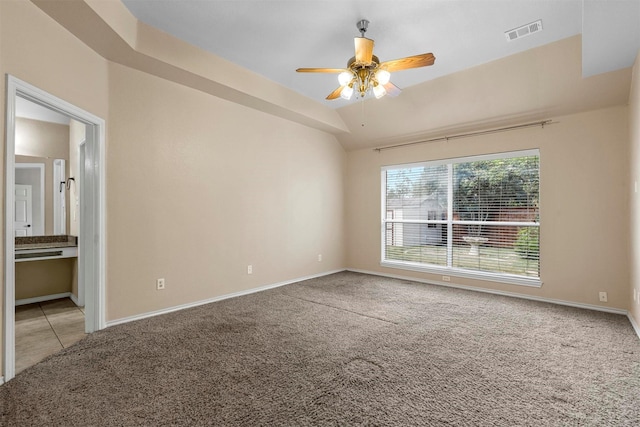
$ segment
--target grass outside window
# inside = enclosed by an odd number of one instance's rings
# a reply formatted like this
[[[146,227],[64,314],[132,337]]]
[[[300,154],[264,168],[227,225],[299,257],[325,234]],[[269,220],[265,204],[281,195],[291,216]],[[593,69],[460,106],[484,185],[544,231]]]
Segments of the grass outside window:
[[[478,250],[478,255],[469,255],[470,249],[469,245],[453,245],[452,267],[468,270],[510,274],[529,277],[539,277],[539,259],[524,258],[517,253],[515,249],[480,246]],[[446,267],[447,261],[447,247],[440,245],[425,245],[421,246],[386,246],[386,260],[418,263]]]

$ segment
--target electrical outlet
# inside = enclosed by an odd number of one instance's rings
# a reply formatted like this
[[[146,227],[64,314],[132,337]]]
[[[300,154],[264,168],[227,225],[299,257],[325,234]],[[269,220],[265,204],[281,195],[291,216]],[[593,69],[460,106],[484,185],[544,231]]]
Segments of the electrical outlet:
[[[322,254],[319,254],[318,257],[318,262],[321,262],[322,260]]]
[[[252,265],[248,265],[247,270],[247,274],[251,275],[253,272],[253,270]]]
[[[450,282],[450,276],[446,275],[443,275],[442,278],[442,280],[446,282]]]
[[[599,292],[599,301],[602,302],[606,302],[608,301],[607,292]]]
[[[164,290],[165,288],[165,279],[163,278],[158,278],[156,282],[156,289],[159,290]]]

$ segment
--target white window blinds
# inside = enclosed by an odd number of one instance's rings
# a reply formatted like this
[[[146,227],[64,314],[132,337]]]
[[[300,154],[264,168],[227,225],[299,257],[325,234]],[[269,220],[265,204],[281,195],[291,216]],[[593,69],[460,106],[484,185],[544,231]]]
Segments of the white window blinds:
[[[435,268],[452,272],[470,273],[497,280],[524,278],[539,279],[540,274],[539,257],[539,155],[537,149],[531,151],[385,167],[382,171],[383,194],[382,261],[396,267],[425,268]]]

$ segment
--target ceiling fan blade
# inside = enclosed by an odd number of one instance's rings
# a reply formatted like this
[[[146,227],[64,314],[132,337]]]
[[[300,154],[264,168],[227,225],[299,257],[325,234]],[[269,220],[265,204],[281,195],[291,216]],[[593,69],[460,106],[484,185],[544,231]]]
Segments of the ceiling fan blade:
[[[390,72],[408,69],[421,67],[433,65],[435,61],[435,56],[431,53],[422,54],[384,62],[380,64],[380,68],[385,69]]]
[[[401,92],[401,89],[392,83],[389,82],[383,85],[384,89],[385,88],[387,95],[394,97],[398,96]]]
[[[298,72],[323,73],[340,73],[348,70],[342,68],[338,69],[339,68],[299,68],[295,70]]]
[[[355,63],[361,63],[367,65],[371,64],[373,57],[373,53],[374,41],[370,39],[363,37],[354,37],[355,51]]]
[[[339,98],[344,87],[345,86],[341,86],[335,90],[325,98],[328,100],[331,100]]]

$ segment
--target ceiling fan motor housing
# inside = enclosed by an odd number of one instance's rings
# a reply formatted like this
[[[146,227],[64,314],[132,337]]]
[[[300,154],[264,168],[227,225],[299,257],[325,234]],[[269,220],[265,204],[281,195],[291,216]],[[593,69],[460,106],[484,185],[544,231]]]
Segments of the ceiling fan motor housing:
[[[353,74],[353,79],[350,85],[355,86],[355,88],[362,98],[364,97],[368,89],[373,85],[378,85],[375,77],[375,73],[379,66],[379,58],[373,54],[370,64],[357,63],[355,57],[352,57],[348,62],[347,67]]]

